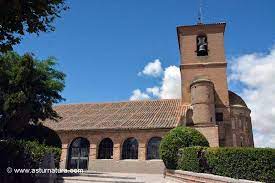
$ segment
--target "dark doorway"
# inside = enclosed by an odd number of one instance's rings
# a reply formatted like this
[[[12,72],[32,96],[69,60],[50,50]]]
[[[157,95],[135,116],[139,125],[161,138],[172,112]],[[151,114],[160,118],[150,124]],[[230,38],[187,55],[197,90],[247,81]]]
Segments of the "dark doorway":
[[[83,169],[87,170],[88,168],[89,150],[90,143],[89,142],[87,139],[81,137],[73,140],[69,148],[68,168],[69,169]]]

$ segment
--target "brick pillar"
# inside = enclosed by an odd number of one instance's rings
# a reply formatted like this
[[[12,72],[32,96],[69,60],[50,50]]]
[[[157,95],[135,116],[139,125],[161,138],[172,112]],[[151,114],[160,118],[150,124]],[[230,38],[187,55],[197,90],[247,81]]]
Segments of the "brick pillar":
[[[143,138],[139,140],[139,143],[138,152],[139,150],[138,155],[138,159],[141,160],[146,160],[146,142],[144,138]]]
[[[68,144],[62,144],[62,147],[60,161],[60,167],[61,169],[65,169],[66,167],[67,156],[68,148]]]
[[[120,160],[121,158],[121,147],[120,143],[116,142],[114,143],[113,152],[113,159],[116,160]]]
[[[90,144],[89,159],[89,160],[93,160],[97,159],[97,144],[93,144],[95,143],[91,144]]]

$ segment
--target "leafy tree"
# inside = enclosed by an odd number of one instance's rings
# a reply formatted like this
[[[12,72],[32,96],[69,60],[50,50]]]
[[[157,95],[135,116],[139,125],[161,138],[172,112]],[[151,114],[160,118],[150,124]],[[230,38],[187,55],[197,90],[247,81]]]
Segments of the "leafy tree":
[[[16,135],[23,130],[23,128],[31,124],[37,124],[40,120],[44,120],[48,118],[54,120],[58,120],[59,116],[53,108],[53,104],[57,103],[64,100],[60,94],[64,87],[64,82],[65,74],[55,69],[56,62],[54,58],[49,58],[42,61],[36,60],[32,54],[26,54],[21,56],[13,52],[8,52],[0,57],[0,130],[9,136]]]
[[[68,9],[68,7],[65,3],[65,0],[0,0],[0,52],[5,52],[9,50],[12,50],[12,46],[17,44],[21,42],[22,36],[26,33],[34,33],[38,34],[41,32],[46,32],[53,31],[54,27],[52,24],[56,17],[60,17],[61,12]]]

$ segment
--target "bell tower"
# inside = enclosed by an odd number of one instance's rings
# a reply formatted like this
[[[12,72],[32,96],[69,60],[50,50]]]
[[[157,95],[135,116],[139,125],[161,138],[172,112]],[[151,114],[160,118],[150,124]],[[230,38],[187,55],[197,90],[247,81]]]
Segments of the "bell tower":
[[[227,67],[224,50],[224,33],[226,24],[224,23],[204,24],[200,22],[198,24],[189,26],[181,26],[177,27],[177,31],[180,54],[181,87],[182,89],[182,100],[184,104],[191,105],[192,113],[191,121],[186,121],[186,125],[191,123],[196,127],[209,127],[211,126],[215,128],[219,126],[219,143],[224,145],[224,140],[231,134],[225,134],[225,129],[224,125],[230,124],[230,116],[229,99],[227,79],[226,71]]]
[[[183,124],[187,126],[192,126],[204,134],[207,138],[212,146],[242,146],[245,141],[247,146],[253,146],[253,140],[250,113],[250,110],[245,103],[239,101],[242,101],[237,95],[230,91],[228,91],[227,74],[226,75],[227,65],[224,48],[224,35],[226,24],[222,22],[220,23],[206,24],[202,23],[200,16],[199,22],[195,25],[177,27],[177,31],[180,54],[181,90],[182,88],[182,102],[189,106],[185,114]],[[239,126],[250,126],[245,131]],[[242,129],[240,131],[236,130],[238,127]]]
[[[200,79],[205,79],[209,80],[214,84],[215,106],[218,107],[225,107],[229,105],[228,92],[227,78],[226,73],[226,69],[227,65],[224,52],[224,34],[226,23],[204,24],[200,23],[196,25],[187,26],[183,26],[177,27],[178,40],[180,52],[180,65],[182,85],[182,99],[184,103],[191,104],[191,90],[190,86],[193,81]]]

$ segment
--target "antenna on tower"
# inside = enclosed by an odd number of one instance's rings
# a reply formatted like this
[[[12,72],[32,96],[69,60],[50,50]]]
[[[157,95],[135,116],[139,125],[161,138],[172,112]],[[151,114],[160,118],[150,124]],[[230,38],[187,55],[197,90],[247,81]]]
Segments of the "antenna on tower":
[[[200,0],[199,6],[198,19],[198,24],[203,24],[202,21],[202,9],[203,3],[202,5],[202,0]]]

